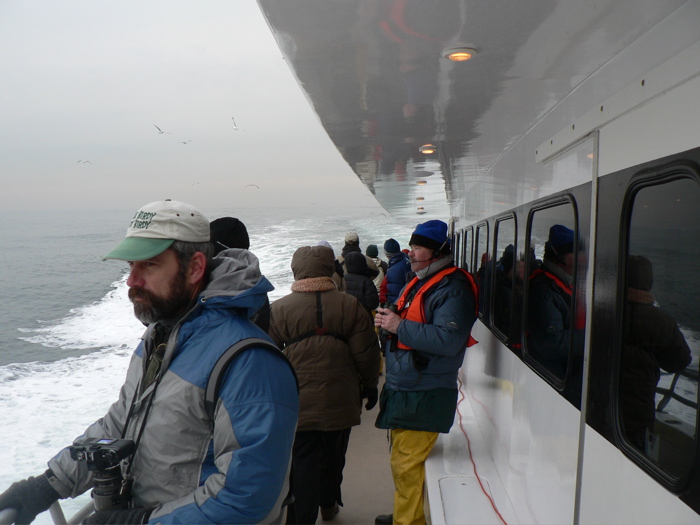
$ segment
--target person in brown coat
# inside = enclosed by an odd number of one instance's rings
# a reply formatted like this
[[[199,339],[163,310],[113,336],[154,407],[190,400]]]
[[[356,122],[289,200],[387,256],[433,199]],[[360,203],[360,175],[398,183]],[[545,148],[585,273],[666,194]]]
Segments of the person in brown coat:
[[[299,418],[293,451],[292,470],[292,490],[295,500],[289,511],[287,523],[315,523],[320,506],[323,520],[330,520],[337,514],[342,503],[340,486],[351,427],[360,424],[362,399],[367,398],[365,408],[369,410],[375,406],[378,397],[379,347],[372,320],[356,297],[338,291],[331,277],[335,268],[333,251],[325,246],[306,246],[298,249],[293,256],[291,266],[295,278],[291,294],[274,302],[271,307],[270,335],[283,351],[293,365],[299,380],[300,398]]]

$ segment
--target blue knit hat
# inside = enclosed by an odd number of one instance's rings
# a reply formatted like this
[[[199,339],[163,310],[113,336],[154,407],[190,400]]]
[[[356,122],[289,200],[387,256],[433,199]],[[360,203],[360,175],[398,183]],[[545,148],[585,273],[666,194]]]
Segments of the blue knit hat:
[[[448,227],[445,222],[438,220],[431,220],[421,224],[418,224],[411,237],[409,243],[410,246],[416,245],[444,253],[450,253],[450,240],[448,236]]]
[[[548,240],[549,244],[561,255],[573,252],[574,234],[573,230],[559,224],[556,224],[550,227]]]
[[[399,243],[393,238],[390,238],[385,241],[383,248],[387,257],[392,258],[390,257],[397,254],[401,251]]]

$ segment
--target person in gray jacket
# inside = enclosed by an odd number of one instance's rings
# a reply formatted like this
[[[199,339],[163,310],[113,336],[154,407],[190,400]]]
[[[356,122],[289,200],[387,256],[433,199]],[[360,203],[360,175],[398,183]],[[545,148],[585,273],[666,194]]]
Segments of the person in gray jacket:
[[[83,522],[90,524],[151,523],[282,523],[285,517],[284,502],[288,494],[291,454],[298,413],[298,394],[293,370],[281,352],[259,343],[236,357],[222,374],[214,409],[208,411],[204,393],[218,359],[239,341],[250,338],[271,339],[247,318],[260,307],[271,284],[260,274],[255,257],[249,251],[246,258],[219,257],[213,260],[208,219],[190,205],[169,200],[150,203],[139,210],[132,220],[125,239],[104,258],[129,261],[130,273],[127,282],[136,317],[148,327],[132,358],[119,397],[104,416],[89,427],[77,442],[82,446],[114,445],[115,440],[132,440],[134,449],[116,467],[132,487],[123,507],[99,509]],[[17,509],[16,523],[28,523],[59,498],[76,497],[93,486],[93,473],[87,462],[74,459],[69,446],[49,461],[46,473],[15,483],[0,496],[0,509]]]

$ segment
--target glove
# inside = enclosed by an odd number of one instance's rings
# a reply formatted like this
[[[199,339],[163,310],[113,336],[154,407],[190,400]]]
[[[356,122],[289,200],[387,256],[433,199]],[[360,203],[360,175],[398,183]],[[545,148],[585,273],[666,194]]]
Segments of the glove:
[[[48,481],[48,476],[54,474],[48,469],[45,474],[35,477],[29,477],[28,479],[13,483],[4,493],[0,494],[0,510],[11,508],[16,510],[18,514],[14,523],[21,524],[28,524],[32,522],[38,514],[48,509],[60,496]]]
[[[149,517],[153,510],[152,508],[135,508],[131,509],[126,509],[106,510],[98,511],[91,515],[82,522],[85,525],[142,525],[148,523]]]
[[[375,386],[375,388],[362,388],[362,398],[367,400],[365,407],[367,410],[371,410],[377,403],[378,399],[378,390]]]

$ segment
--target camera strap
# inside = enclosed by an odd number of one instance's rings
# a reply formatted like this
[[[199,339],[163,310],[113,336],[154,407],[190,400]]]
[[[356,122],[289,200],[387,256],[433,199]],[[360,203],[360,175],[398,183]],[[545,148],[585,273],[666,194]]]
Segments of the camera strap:
[[[138,433],[135,440],[135,449],[131,457],[127,462],[127,469],[125,475],[125,482],[130,483],[132,464],[145,428],[152,405],[155,398],[158,387],[163,376],[161,369],[162,362],[165,351],[167,347],[167,342],[172,332],[165,327],[160,323],[156,323],[151,332],[152,336],[148,339],[144,340],[144,351],[149,361],[144,374],[136,386],[122,432],[121,438],[125,438],[128,427],[133,415],[136,405],[136,400],[140,393],[146,390],[151,383],[155,383],[149,397],[148,401]]]

